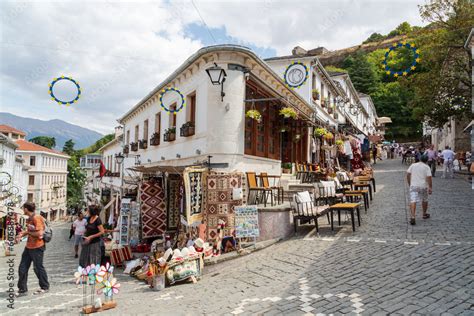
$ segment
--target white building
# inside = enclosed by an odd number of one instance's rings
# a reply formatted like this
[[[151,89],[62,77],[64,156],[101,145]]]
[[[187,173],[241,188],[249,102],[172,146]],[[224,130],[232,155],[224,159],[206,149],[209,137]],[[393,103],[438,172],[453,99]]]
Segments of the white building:
[[[22,203],[26,202],[27,196],[28,167],[24,163],[24,159],[17,157],[16,152],[18,145],[13,140],[1,133],[0,134],[0,178],[1,176],[0,182],[5,185],[1,190],[8,190],[17,196],[16,203],[19,207]],[[8,178],[11,182],[6,184]]]
[[[27,141],[23,139],[16,140],[18,147],[16,152],[26,163],[30,167],[29,171],[27,193],[27,200],[35,203],[38,210],[42,212],[50,220],[58,219],[66,215],[67,174],[67,162],[70,157],[64,153],[47,148]]]
[[[102,158],[102,154],[88,154],[80,158],[80,167],[86,174],[86,183],[84,186],[84,197],[85,201],[89,204],[98,204],[100,197],[100,183],[99,174],[100,162]]]
[[[309,127],[313,122],[314,106],[297,93],[285,85],[280,75],[250,50],[244,47],[232,45],[218,45],[201,49],[190,58],[135,106],[118,120],[124,127],[125,152],[140,155],[141,166],[133,169],[145,172],[164,166],[173,167],[183,167],[208,160],[208,155],[212,156],[211,164],[215,162],[228,164],[227,170],[266,172],[278,175],[281,171],[281,162],[285,159],[309,161]],[[281,117],[277,110],[282,107],[290,107],[299,113],[299,118],[292,123],[292,130],[284,138],[279,128]],[[212,84],[206,70],[216,64],[227,73],[222,87]],[[261,125],[246,116],[246,111],[253,108],[258,109],[263,116]],[[161,95],[164,106],[170,109],[179,109],[184,99],[187,105],[174,115],[162,109],[160,99]],[[134,167],[135,159],[124,159],[125,168]],[[108,155],[104,150],[104,159],[113,159],[114,150],[110,150]],[[162,92],[171,87],[179,90],[181,95],[173,91]],[[187,130],[183,124],[192,122],[193,128]],[[221,96],[221,87],[226,95]],[[168,131],[174,127],[174,134]]]

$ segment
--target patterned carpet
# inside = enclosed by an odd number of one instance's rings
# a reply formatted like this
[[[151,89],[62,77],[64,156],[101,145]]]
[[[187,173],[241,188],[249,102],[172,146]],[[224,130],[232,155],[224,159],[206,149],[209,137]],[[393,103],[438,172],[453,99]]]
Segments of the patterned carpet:
[[[204,183],[207,170],[206,168],[186,168],[183,174],[186,196],[186,220],[189,226],[193,224],[202,220],[203,212],[205,201],[202,199],[205,195],[205,188]]]
[[[141,187],[141,207],[142,229],[142,237],[145,238],[156,237],[162,235],[166,229],[166,208],[165,197],[162,178],[155,178],[155,179],[144,182]]]
[[[180,219],[180,213],[182,196],[181,191],[182,191],[183,181],[180,175],[170,174],[168,180],[168,191],[167,220],[167,226],[168,230],[176,230]]]
[[[217,173],[207,175],[207,196],[205,216],[207,220],[208,234],[208,238],[213,239],[217,236],[217,227],[219,219],[221,219],[226,222],[226,226],[224,230],[224,236],[232,235],[235,224],[234,207],[237,205],[242,205],[243,200],[233,200],[233,189],[244,187],[243,174],[241,173],[229,173],[227,174]]]

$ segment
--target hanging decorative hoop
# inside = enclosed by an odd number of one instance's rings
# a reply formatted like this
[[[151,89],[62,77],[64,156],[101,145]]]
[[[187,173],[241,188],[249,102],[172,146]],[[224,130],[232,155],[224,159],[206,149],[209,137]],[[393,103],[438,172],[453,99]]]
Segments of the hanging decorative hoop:
[[[285,84],[288,88],[293,89],[297,88],[303,85],[307,80],[309,76],[309,72],[308,67],[304,64],[300,62],[292,62],[286,69],[283,76]]]
[[[81,95],[81,89],[79,83],[73,79],[69,77],[62,76],[58,78],[54,78],[52,82],[49,85],[49,93],[51,97],[51,99],[59,104],[67,105],[68,106],[77,102]],[[64,101],[60,100],[54,95],[53,88],[56,83],[61,80],[66,80],[71,82],[76,86],[77,90],[77,94],[75,98],[73,100],[69,101]]]
[[[161,108],[165,110],[167,112],[173,114],[175,114],[181,111],[185,106],[185,100],[184,96],[178,89],[174,88],[165,88],[160,94],[160,104]],[[163,100],[164,95],[168,92],[171,92],[169,91],[173,91],[180,95],[181,100],[181,104],[175,109],[170,109],[166,106],[164,105]]]
[[[404,41],[402,42],[396,43],[386,50],[386,52],[382,64],[386,72],[386,74],[397,78],[400,76],[407,76],[411,72],[415,70],[417,65],[421,60],[419,57],[419,49],[415,47],[415,44],[411,44]],[[402,47],[406,47],[407,49],[411,49],[414,53],[414,57],[411,66],[401,71],[395,71],[390,68],[387,63],[388,58],[390,53],[395,50]]]

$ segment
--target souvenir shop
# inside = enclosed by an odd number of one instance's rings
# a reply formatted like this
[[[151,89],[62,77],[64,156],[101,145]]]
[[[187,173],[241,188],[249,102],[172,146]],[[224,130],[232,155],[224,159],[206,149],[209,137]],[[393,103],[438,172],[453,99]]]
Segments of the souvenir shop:
[[[237,249],[237,241],[235,237],[235,207],[245,204],[245,174],[237,172],[226,173],[210,171],[207,167],[200,166],[182,167],[166,167],[160,166],[137,170],[143,173],[136,202],[129,199],[123,199],[118,222],[119,233],[116,237],[120,245],[119,249],[109,249],[112,265],[124,265],[125,272],[150,283],[152,287],[160,288],[181,281],[197,281],[201,275],[203,259],[233,251]],[[148,254],[138,259],[132,260],[131,252]]]

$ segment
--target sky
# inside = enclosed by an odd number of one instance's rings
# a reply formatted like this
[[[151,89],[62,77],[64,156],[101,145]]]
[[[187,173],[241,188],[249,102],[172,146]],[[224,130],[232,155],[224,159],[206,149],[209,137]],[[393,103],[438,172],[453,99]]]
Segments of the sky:
[[[185,0],[171,1],[107,1],[38,1],[16,2],[1,1],[0,6],[0,111],[43,120],[60,119],[106,134],[111,133],[117,124],[116,120],[135,105],[191,55],[204,46],[228,43],[247,46],[263,58],[291,54],[292,47],[299,46],[308,49],[323,46],[332,50],[358,45],[374,32],[386,34],[404,20],[413,25],[425,25],[419,16],[418,5],[423,4],[424,0],[362,0],[300,1],[296,0],[226,1]],[[51,100],[48,89],[53,79],[62,75],[71,77],[81,85],[81,98],[72,106],[59,105]],[[60,81],[53,89],[58,98],[73,99],[77,91],[71,82]]]

